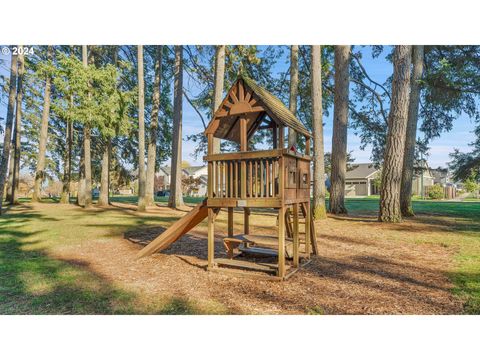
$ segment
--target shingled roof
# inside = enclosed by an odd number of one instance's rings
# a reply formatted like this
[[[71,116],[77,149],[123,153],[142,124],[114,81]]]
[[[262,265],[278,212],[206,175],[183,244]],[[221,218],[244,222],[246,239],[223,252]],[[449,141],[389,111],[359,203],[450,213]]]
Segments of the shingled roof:
[[[251,88],[253,91],[260,99],[270,110],[275,116],[279,120],[286,126],[298,132],[307,136],[311,137],[311,135],[305,127],[287,107],[277,97],[272,94],[267,90],[260,86],[253,80],[245,75],[241,75],[240,78],[242,78],[247,86]]]
[[[311,137],[311,135],[305,127],[295,116],[279,99],[246,75],[240,75],[230,89],[219,107],[215,113],[212,120],[206,129],[205,134],[211,133],[216,137],[239,142],[240,131],[238,121],[242,113],[247,117],[247,133],[252,134],[264,117],[266,115],[277,124],[290,128],[307,137]]]

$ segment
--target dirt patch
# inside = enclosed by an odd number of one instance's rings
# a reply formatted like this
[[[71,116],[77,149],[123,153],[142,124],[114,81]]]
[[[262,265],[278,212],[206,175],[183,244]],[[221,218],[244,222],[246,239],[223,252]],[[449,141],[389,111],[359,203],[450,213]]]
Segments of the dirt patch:
[[[461,312],[463,304],[450,293],[452,285],[445,274],[449,270],[454,249],[429,242],[430,237],[441,236],[443,230],[441,224],[428,225],[420,220],[410,220],[401,224],[379,224],[372,218],[348,218],[334,217],[316,223],[320,255],[286,282],[262,281],[209,272],[205,271],[207,252],[206,227],[204,222],[163,252],[137,261],[135,256],[142,246],[164,230],[165,226],[143,226],[127,231],[125,236],[113,236],[107,239],[86,241],[79,247],[65,247],[56,250],[56,256],[68,261],[82,260],[88,263],[91,268],[116,285],[134,292],[146,302],[155,297],[181,298],[193,303],[213,302],[225,312],[239,314],[297,314],[314,313],[337,314],[452,314]],[[252,233],[258,232],[274,234],[277,218],[272,214],[254,214],[251,218]],[[226,231],[226,214],[222,212],[217,219],[218,237],[216,241],[216,252],[220,255],[224,252],[221,240]],[[185,213],[162,208],[150,210],[163,217],[179,217]],[[241,233],[242,213],[235,213],[236,233]],[[132,243],[124,238],[135,239],[139,244]]]

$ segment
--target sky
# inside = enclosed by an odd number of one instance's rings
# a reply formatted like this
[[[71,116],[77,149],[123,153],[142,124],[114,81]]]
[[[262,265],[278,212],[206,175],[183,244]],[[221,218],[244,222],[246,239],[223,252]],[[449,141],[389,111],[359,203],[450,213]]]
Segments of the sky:
[[[441,137],[434,140],[430,143],[430,150],[427,159],[430,166],[435,168],[439,166],[446,167],[450,160],[449,155],[456,148],[464,152],[468,152],[471,148],[468,144],[474,140],[474,121],[463,114],[454,122],[453,129],[448,133],[444,133]],[[194,160],[193,155],[196,143],[186,140],[187,135],[197,134],[204,130],[201,120],[196,112],[184,98],[183,105],[183,130],[182,157],[192,165],[201,165],[204,161],[200,158]],[[362,49],[362,62],[368,73],[375,81],[382,83],[392,74],[393,68],[392,64],[382,57],[372,59],[370,49],[367,47]],[[370,162],[370,154],[371,148],[367,146],[365,150],[360,149],[360,138],[355,135],[353,129],[348,129],[348,151],[351,151],[356,163]],[[332,127],[333,110],[331,109],[329,116],[324,116],[324,143],[325,151],[331,151]],[[1,54],[0,59],[0,75],[9,77],[10,56]],[[274,72],[288,71],[288,51],[284,51],[283,57],[279,59],[275,67]],[[184,86],[187,92],[193,96],[198,92],[193,81],[189,81],[188,74],[184,75]],[[0,105],[0,118],[6,118],[6,104],[7,96],[3,93]],[[168,159],[164,164],[169,165],[170,161]],[[3,125],[5,120],[0,120]]]

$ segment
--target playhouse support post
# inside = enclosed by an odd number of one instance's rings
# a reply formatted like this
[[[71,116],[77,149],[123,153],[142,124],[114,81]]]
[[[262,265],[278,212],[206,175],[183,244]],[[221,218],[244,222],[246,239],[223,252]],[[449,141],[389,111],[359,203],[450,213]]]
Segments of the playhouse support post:
[[[210,268],[214,267],[214,252],[215,248],[214,237],[214,226],[215,216],[214,209],[212,208],[208,208],[208,268]]]
[[[278,221],[278,276],[283,279],[285,276],[285,211],[287,207],[283,206],[279,208]]]
[[[244,208],[244,234],[248,235],[250,233],[249,230],[249,221],[250,209],[248,208]]]
[[[233,207],[228,207],[228,237],[233,237],[234,233],[233,228],[233,213],[234,215],[233,209],[234,211]]]
[[[305,215],[305,252],[307,256],[307,258],[310,258],[311,250],[310,251],[311,233],[311,221],[312,221],[310,205],[310,201],[308,201],[305,205],[306,214]]]

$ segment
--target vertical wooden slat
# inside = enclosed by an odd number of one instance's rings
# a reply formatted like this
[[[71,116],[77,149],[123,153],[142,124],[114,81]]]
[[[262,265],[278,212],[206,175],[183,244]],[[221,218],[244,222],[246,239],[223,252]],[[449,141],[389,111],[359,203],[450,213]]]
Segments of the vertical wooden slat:
[[[216,191],[217,197],[220,197],[220,170],[219,172],[220,166],[220,161],[217,161],[216,164]]]
[[[305,153],[306,155],[310,155],[310,141],[311,141],[309,137],[306,137],[306,140],[305,145],[306,143]]]
[[[228,188],[227,186],[228,182],[227,175],[228,177],[227,169],[227,165],[228,167],[226,160],[225,162],[224,160],[222,169],[223,175],[223,195],[224,197],[228,197]]]
[[[241,197],[242,199],[246,199],[247,196],[246,191],[247,179],[246,174],[247,176],[247,171],[246,160],[241,160]]]
[[[268,159],[266,159],[266,197],[270,197],[270,160]]]
[[[293,266],[298,268],[299,264],[299,205],[300,204],[296,203],[293,206]]]
[[[223,169],[224,163],[225,162],[221,161],[219,163],[219,179],[220,177],[219,184],[219,197],[224,197],[223,188],[224,178],[223,174],[224,175]]]
[[[234,184],[235,196],[236,198],[240,197],[238,195],[238,163],[236,160],[234,163]]]
[[[212,167],[213,171],[212,176],[212,196],[217,197],[216,182],[216,161],[212,161]]]
[[[274,159],[272,162],[272,196],[276,197],[275,185],[276,181],[276,169],[277,159]]]
[[[260,196],[263,197],[264,197],[264,161],[262,158],[260,161]]]
[[[208,179],[207,183],[208,191],[208,196],[210,199],[213,198],[213,163],[214,162],[210,161],[208,163]]]
[[[253,170],[252,161],[249,161],[249,184],[248,189],[249,197],[253,197],[252,193],[253,189]]]
[[[253,163],[254,170],[255,174],[255,180],[254,184],[255,190],[254,189],[255,197],[258,197],[258,163],[256,159]]]
[[[233,163],[231,160],[229,163],[230,176],[229,179],[230,192],[229,195],[230,197],[234,197],[233,192],[233,185],[234,181],[233,176]]]

